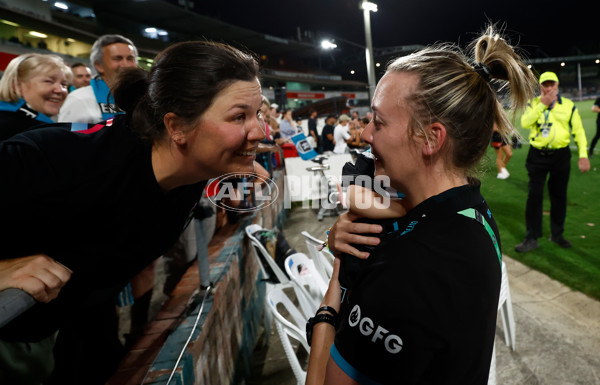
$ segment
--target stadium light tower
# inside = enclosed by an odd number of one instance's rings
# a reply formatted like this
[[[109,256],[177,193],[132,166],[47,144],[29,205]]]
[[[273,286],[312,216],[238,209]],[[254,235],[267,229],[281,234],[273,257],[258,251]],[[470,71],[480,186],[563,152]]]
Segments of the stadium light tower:
[[[363,11],[365,31],[366,48],[365,49],[366,61],[368,78],[369,100],[371,101],[373,97],[376,85],[375,70],[371,32],[370,12],[377,12],[378,9],[377,4],[366,0],[361,0],[360,7]]]

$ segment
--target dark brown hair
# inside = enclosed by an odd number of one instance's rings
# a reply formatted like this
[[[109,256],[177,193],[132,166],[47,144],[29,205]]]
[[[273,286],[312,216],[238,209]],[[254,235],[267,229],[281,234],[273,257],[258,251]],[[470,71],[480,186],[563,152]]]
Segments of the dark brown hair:
[[[258,62],[254,57],[226,44],[204,41],[192,41],[174,44],[158,55],[149,73],[139,69],[124,70],[112,91],[117,105],[131,116],[133,129],[144,139],[154,141],[163,137],[165,129],[163,119],[168,112],[174,113],[190,124],[197,120],[210,106],[218,93],[235,81],[251,81],[258,77]]]

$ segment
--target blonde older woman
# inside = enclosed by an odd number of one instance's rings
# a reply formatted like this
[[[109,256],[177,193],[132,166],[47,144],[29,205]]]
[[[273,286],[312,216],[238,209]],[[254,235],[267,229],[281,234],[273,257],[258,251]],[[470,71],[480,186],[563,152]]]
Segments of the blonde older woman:
[[[73,76],[71,70],[59,56],[46,54],[24,54],[15,58],[9,63],[0,81],[0,139],[5,139],[17,133],[22,132],[41,124],[54,122],[53,117],[57,115],[64,102],[68,92],[68,86]]]

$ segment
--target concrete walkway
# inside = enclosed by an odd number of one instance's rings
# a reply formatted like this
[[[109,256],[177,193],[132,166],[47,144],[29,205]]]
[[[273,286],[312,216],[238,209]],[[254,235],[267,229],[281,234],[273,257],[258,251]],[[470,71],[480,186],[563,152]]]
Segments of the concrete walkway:
[[[512,351],[505,344],[500,318],[496,334],[496,351],[497,385],[600,385],[600,303],[549,278],[545,275],[531,269],[505,255],[504,260],[507,265],[516,329],[516,350]],[[284,385],[296,383],[276,333],[272,330],[268,345],[257,352],[257,359],[253,364],[255,371],[246,384]],[[308,254],[301,231],[305,230],[319,238],[324,238],[326,230],[335,220],[329,216],[319,223],[313,210],[297,208],[289,213],[284,229],[284,233],[290,245],[298,251]]]

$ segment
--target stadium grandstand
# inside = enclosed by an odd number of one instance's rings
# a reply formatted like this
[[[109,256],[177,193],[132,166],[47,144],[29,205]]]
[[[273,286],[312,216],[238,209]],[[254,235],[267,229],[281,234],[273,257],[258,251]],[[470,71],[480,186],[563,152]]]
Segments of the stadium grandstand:
[[[193,2],[173,0],[127,1],[79,0],[57,2],[30,0],[5,0],[0,3],[0,72],[15,55],[27,52],[55,53],[61,55],[68,64],[88,59],[92,43],[100,34],[117,33],[129,37],[137,46],[139,53],[139,66],[149,68],[155,55],[173,42],[195,39],[206,39],[220,41],[251,51],[260,58],[263,88],[266,96],[278,105],[296,109],[331,98],[346,97],[348,110],[355,106],[368,106],[368,89],[363,46],[337,38],[339,49],[324,51],[321,46],[323,36],[318,32],[297,30],[296,36],[274,36],[236,26],[195,12]],[[551,70],[560,75],[562,92],[575,99],[593,98],[600,93],[600,55],[581,55],[551,58],[540,52],[534,52],[538,57],[528,59],[535,73]],[[377,78],[382,75],[386,63],[393,57],[408,54],[422,47],[421,45],[391,47],[373,47]],[[349,68],[355,69],[355,73],[350,74]]]

